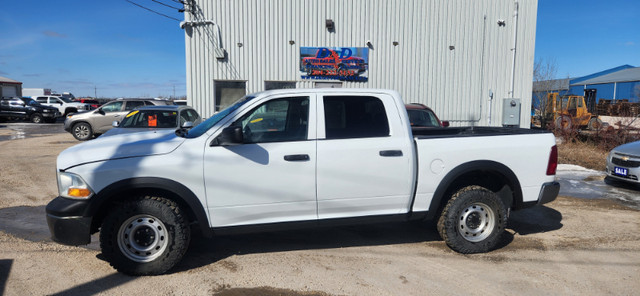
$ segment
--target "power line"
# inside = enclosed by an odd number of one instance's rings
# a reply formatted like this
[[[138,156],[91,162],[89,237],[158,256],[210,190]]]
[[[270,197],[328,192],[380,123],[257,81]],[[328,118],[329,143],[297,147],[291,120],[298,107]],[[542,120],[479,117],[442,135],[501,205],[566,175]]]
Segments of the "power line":
[[[174,7],[172,6],[164,3],[157,0],[152,0],[152,1],[167,7],[178,10],[179,12],[183,12],[184,10],[185,9]]]
[[[182,20],[169,16],[159,12],[153,10],[136,3],[129,0],[125,0],[125,1],[137,6],[144,9],[162,16],[178,21],[182,21]]]

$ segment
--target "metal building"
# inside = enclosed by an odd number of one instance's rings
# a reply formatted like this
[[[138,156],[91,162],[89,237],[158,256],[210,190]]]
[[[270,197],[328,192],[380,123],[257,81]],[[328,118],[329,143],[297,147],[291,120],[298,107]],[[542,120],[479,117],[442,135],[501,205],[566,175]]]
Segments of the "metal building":
[[[15,80],[0,76],[0,98],[5,97],[9,98],[10,97],[18,97],[22,95],[22,82],[20,82]]]
[[[442,119],[451,121],[455,125],[511,125],[529,127],[537,1],[497,0],[282,0],[187,0],[185,6],[185,20],[180,25],[185,31],[188,101],[207,118],[245,94],[275,88],[343,87],[348,88],[384,88],[397,90],[407,103],[418,102],[432,107]]]

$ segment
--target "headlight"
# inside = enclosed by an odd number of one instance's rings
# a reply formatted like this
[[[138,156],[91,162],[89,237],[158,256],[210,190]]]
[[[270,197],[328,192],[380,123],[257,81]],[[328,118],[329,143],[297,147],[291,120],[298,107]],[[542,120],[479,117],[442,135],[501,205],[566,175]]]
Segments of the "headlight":
[[[92,191],[86,183],[80,176],[70,173],[62,172],[58,172],[57,176],[58,182],[59,195],[63,197],[74,199],[87,199],[91,197],[93,193]]]

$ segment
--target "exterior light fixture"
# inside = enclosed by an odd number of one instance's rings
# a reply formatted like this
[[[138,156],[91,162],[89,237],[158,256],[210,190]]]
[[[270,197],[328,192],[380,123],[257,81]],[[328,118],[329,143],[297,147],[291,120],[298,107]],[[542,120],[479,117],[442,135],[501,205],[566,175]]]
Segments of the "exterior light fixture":
[[[398,46],[399,44],[399,42],[397,41],[393,41],[393,43],[391,43],[395,46]]]
[[[292,45],[296,44],[295,43],[295,41],[293,40],[289,40],[289,44]]]
[[[331,19],[326,19],[325,24],[327,30],[331,32],[335,30],[335,24],[333,20]]]

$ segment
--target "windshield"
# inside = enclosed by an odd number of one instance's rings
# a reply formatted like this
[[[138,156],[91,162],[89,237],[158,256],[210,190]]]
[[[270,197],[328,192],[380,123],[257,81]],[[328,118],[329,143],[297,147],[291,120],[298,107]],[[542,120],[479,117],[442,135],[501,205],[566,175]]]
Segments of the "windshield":
[[[253,99],[255,97],[249,96],[240,100],[236,103],[211,117],[196,126],[190,130],[186,136],[186,138],[195,138],[200,136],[219,122],[229,114],[236,110],[246,103]]]
[[[36,101],[30,98],[21,98],[22,101],[28,105],[35,106],[40,106],[40,104]]]
[[[409,117],[411,126],[418,127],[438,127],[440,126],[436,117],[434,113],[426,109],[420,110],[407,110]]]
[[[118,127],[123,128],[177,128],[177,111],[167,110],[134,110],[127,114]]]

